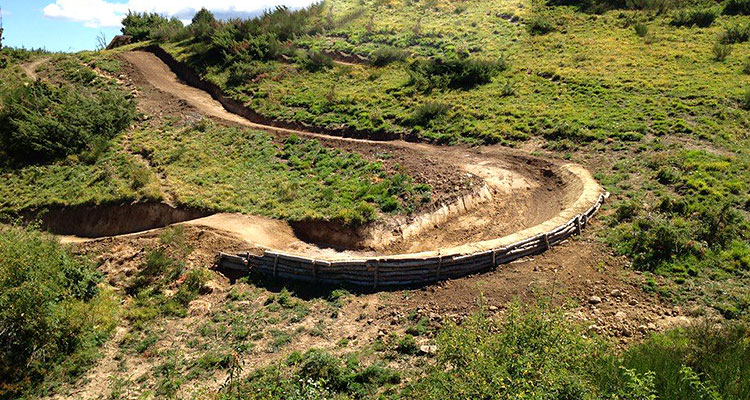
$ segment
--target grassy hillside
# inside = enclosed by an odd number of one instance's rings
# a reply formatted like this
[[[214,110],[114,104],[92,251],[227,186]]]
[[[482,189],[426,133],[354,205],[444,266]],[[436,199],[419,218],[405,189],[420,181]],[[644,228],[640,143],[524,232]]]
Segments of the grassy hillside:
[[[504,1],[366,1],[330,0],[299,12],[278,10],[253,21],[216,22],[208,13],[186,28],[163,28],[143,39],[151,39],[262,114],[274,118],[332,128],[343,126],[374,133],[389,132],[438,143],[497,143],[534,148],[549,155],[584,163],[615,197],[610,207],[617,209],[601,237],[619,253],[631,258],[635,269],[667,278],[648,287],[679,303],[689,299],[713,306],[732,319],[750,310],[744,289],[750,272],[747,213],[750,209],[750,155],[747,151],[750,127],[750,18],[743,0],[674,2],[551,1],[546,4]],[[351,66],[331,61],[340,51],[362,57]]]
[[[267,135],[256,131],[224,127],[207,121],[187,122],[179,118],[161,125],[138,119],[135,130],[129,126],[135,115],[135,101],[122,91],[118,82],[108,77],[120,73],[121,64],[110,55],[93,53],[42,55],[9,49],[6,67],[0,70],[4,87],[0,122],[3,126],[3,163],[0,172],[3,184],[0,188],[0,213],[16,213],[53,207],[170,200],[176,204],[216,211],[245,212],[291,220],[311,219],[338,220],[345,223],[360,224],[375,220],[382,213],[408,213],[430,198],[430,186],[415,184],[412,178],[399,171],[387,170],[379,163],[368,161],[354,154],[328,149],[315,141],[292,138],[277,144]],[[40,80],[33,82],[19,67],[35,59],[41,60],[38,69]]]

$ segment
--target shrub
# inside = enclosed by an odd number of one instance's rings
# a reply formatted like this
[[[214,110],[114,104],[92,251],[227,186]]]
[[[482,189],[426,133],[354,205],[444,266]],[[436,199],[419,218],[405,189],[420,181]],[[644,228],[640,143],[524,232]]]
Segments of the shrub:
[[[428,92],[436,88],[470,89],[478,85],[486,84],[501,71],[507,69],[507,62],[504,56],[495,61],[482,59],[453,57],[449,58],[422,59],[413,61],[410,65],[410,79],[409,83],[421,91]]]
[[[201,8],[193,17],[188,30],[195,40],[202,41],[209,41],[213,33],[217,22],[213,14],[205,8]]]
[[[437,117],[445,114],[450,110],[450,106],[443,103],[432,101],[428,101],[418,106],[410,117],[407,123],[413,126],[419,125],[424,126]]]
[[[706,321],[689,327],[673,330],[666,333],[656,335],[642,343],[634,346],[624,352],[622,364],[626,367],[642,373],[650,371],[655,372],[654,387],[659,399],[728,399],[746,398],[750,385],[750,369],[746,362],[750,354],[750,331],[745,323],[723,323],[717,326],[712,322]],[[714,397],[705,396],[707,389],[719,395]]]
[[[319,51],[309,50],[307,51],[299,51],[297,55],[297,62],[309,72],[315,72],[330,68],[333,66],[333,61],[331,57]]]
[[[645,37],[648,33],[648,27],[646,24],[642,23],[636,23],[634,26],[634,30],[637,36],[641,37]]]
[[[527,26],[527,31],[532,35],[543,35],[547,34],[556,30],[555,24],[551,20],[549,16],[543,15],[535,15],[528,21]]]
[[[744,88],[744,90],[740,98],[740,107],[744,109],[750,111],[750,86]]]
[[[156,13],[150,13],[146,12],[142,13],[130,11],[122,21],[123,28],[120,29],[123,34],[132,36],[134,41],[142,41],[151,39],[155,39],[155,33],[158,31],[168,31],[182,29],[183,25],[181,21],[174,17],[170,19]]]
[[[719,61],[723,61],[730,55],[732,51],[732,47],[730,45],[721,43],[722,42],[718,42],[713,45],[712,49],[713,55],[714,60]]]
[[[407,388],[405,398],[433,399],[484,398],[491,393],[493,398],[501,399],[520,398],[553,399],[593,399],[598,391],[594,383],[598,370],[611,362],[607,356],[608,349],[604,344],[584,337],[577,326],[566,321],[561,313],[538,307],[531,307],[525,310],[521,305],[515,304],[508,311],[504,320],[498,321],[486,315],[475,314],[466,319],[460,326],[450,323],[442,329],[437,340],[437,365],[428,368],[426,375]]]
[[[76,372],[80,373],[93,361],[94,353],[87,351],[105,341],[114,325],[116,301],[97,287],[101,277],[88,262],[77,258],[53,238],[33,230],[14,227],[0,228],[0,327],[0,398],[19,398],[12,393],[34,390],[34,384],[46,379],[53,380]],[[53,368],[65,362],[69,356],[71,360],[61,369],[54,372]]]
[[[349,356],[345,358],[337,357],[322,349],[311,349],[303,353],[295,352],[289,355],[285,362],[251,372],[244,380],[233,383],[232,387],[225,388],[220,395],[221,399],[229,400],[238,398],[289,399],[369,398],[381,388],[398,384],[401,379],[398,373],[378,364],[363,366],[355,356]]]
[[[750,75],[750,56],[748,56],[745,60],[743,64],[743,67],[742,72],[747,75]]]
[[[700,9],[685,10],[683,9],[678,11],[673,14],[670,24],[674,26],[685,26],[689,27],[691,26],[708,27],[712,25],[714,21],[718,16],[719,12],[716,8],[704,8]]]
[[[129,125],[135,115],[135,106],[126,96],[124,92],[111,89],[99,89],[76,86],[56,87],[41,81],[37,81],[27,86],[19,86],[4,95],[2,101],[4,106],[0,112],[0,149],[14,164],[43,163],[81,152],[97,142],[98,138],[110,139]]]
[[[723,13],[726,15],[750,15],[750,0],[727,0],[724,4]]]
[[[745,24],[738,23],[731,25],[726,27],[724,32],[720,36],[718,41],[722,44],[732,44],[745,42],[750,40],[750,23]]]
[[[369,57],[371,65],[378,66],[384,66],[391,63],[405,60],[408,56],[407,52],[401,49],[394,47],[387,46],[383,46],[376,49],[371,52]]]

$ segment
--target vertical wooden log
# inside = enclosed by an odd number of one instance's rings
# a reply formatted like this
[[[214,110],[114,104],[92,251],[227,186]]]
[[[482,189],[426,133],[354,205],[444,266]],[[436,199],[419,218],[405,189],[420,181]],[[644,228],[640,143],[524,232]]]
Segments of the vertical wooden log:
[[[497,250],[493,249],[492,252],[492,269],[495,269],[497,266],[496,260],[496,256]]]
[[[544,235],[544,240],[546,248],[546,250],[549,250],[551,247],[549,240],[549,235],[550,234],[546,233]]]
[[[440,275],[442,266],[443,256],[439,256],[439,261],[436,273],[436,281],[439,281],[440,279]]]
[[[279,256],[277,253],[275,256],[273,267],[273,274],[274,278],[277,278],[278,276],[277,269]]]
[[[374,278],[374,283],[373,285],[374,289],[377,289],[379,281],[379,275],[380,259],[379,259],[375,261]]]
[[[576,224],[578,236],[582,234],[582,232],[581,215],[579,214],[576,218]]]

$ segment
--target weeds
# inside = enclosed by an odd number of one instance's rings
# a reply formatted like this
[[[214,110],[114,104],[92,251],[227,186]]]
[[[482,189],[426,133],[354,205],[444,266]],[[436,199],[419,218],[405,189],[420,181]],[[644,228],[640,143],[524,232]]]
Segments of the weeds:
[[[670,24],[674,26],[683,26],[687,27],[696,26],[705,28],[711,26],[716,18],[718,17],[719,11],[714,8],[697,8],[688,10],[684,9],[679,10],[673,14]]]
[[[634,30],[637,36],[641,37],[645,37],[648,33],[648,27],[646,24],[642,23],[636,23],[634,26]]]
[[[722,62],[726,60],[726,58],[730,55],[732,51],[732,47],[728,44],[724,44],[721,40],[713,45],[712,49],[713,55],[713,59],[716,61]]]

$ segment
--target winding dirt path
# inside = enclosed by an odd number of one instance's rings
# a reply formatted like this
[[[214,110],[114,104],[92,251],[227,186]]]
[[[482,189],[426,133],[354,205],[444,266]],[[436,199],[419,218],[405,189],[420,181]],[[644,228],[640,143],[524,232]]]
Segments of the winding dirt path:
[[[490,146],[474,148],[438,146],[400,141],[381,141],[336,137],[291,129],[279,128],[256,123],[229,112],[206,92],[182,83],[166,64],[151,53],[141,51],[124,52],[121,57],[138,71],[140,81],[185,102],[203,114],[227,122],[283,135],[293,134],[321,139],[334,146],[351,147],[376,147],[385,151],[405,150],[423,155],[423,159],[438,157],[449,162],[457,168],[480,177],[492,192],[491,200],[434,225],[422,223],[412,234],[399,240],[399,235],[419,218],[403,222],[401,226],[383,225],[374,236],[395,236],[394,240],[374,246],[369,251],[339,250],[304,242],[289,223],[262,217],[236,214],[218,214],[184,223],[226,232],[255,246],[328,259],[353,258],[378,254],[395,254],[412,253],[429,254],[440,253],[445,254],[466,253],[500,246],[549,230],[565,222],[594,204],[602,190],[587,170],[577,164],[563,164],[530,156],[521,152]],[[429,215],[422,217],[431,222]]]
[[[37,80],[38,78],[36,71],[39,65],[49,60],[49,57],[43,57],[33,61],[29,63],[21,64],[21,67],[25,74],[26,74],[33,80]]]

